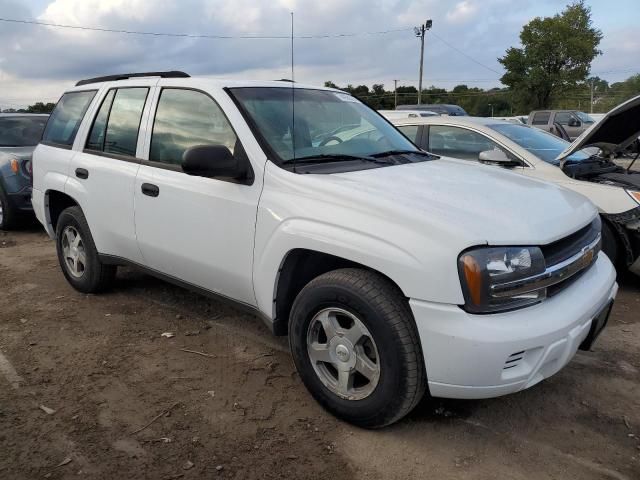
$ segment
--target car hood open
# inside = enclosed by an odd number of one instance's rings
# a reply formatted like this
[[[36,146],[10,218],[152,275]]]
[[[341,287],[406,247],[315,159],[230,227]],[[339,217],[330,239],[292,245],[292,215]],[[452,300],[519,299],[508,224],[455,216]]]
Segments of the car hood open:
[[[563,165],[563,160],[574,153],[587,147],[599,147],[605,156],[624,150],[640,136],[640,96],[636,96],[608,112],[601,120],[590,127],[556,158]]]

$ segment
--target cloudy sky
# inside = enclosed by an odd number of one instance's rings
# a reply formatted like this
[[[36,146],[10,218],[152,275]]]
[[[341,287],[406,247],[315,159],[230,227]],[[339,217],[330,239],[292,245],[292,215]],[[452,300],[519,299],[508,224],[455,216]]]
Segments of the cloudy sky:
[[[534,17],[551,15],[562,10],[568,0],[0,0],[0,18],[133,31],[235,36],[287,36],[290,30],[290,11],[294,11],[296,36],[330,35],[330,38],[299,38],[295,40],[296,80],[319,85],[329,79],[340,85],[383,83],[391,90],[394,78],[406,85],[417,85],[419,44],[410,28],[429,18],[433,19],[433,28],[426,37],[424,84],[449,88],[460,83],[487,88],[499,85],[502,69],[496,60],[509,46],[517,45],[519,32],[524,24]],[[37,100],[55,101],[65,88],[81,78],[113,73],[178,69],[194,75],[267,79],[290,77],[290,45],[287,39],[237,39],[186,38],[112,33],[23,24],[0,21],[0,108],[24,106]],[[638,0],[587,0],[593,11],[594,24],[603,31],[602,54],[593,64],[593,72],[610,81],[619,81],[640,70],[640,38],[637,25]]]

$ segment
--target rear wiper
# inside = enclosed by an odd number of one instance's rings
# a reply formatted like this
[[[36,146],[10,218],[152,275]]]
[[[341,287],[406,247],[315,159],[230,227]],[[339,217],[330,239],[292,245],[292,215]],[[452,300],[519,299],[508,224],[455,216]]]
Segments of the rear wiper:
[[[413,154],[417,155],[426,156],[430,158],[439,158],[435,155],[421,150],[391,150],[383,152],[370,155],[371,157],[378,158],[396,155],[409,154]]]
[[[283,163],[287,164],[292,163],[309,163],[329,161],[365,161],[378,164],[391,165],[393,162],[383,161],[372,156],[360,156],[345,154],[320,154],[316,155],[312,155],[285,160]]]

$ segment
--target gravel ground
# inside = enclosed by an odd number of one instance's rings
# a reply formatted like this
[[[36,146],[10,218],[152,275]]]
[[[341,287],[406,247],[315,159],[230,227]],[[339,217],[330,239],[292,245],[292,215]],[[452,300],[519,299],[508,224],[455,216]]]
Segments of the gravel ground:
[[[640,280],[627,280],[622,286],[609,324],[592,353],[581,352],[561,373],[525,392],[497,399],[478,401],[425,400],[406,420],[381,431],[363,431],[334,419],[314,402],[295,373],[285,339],[272,337],[257,318],[128,269],[121,269],[115,290],[101,296],[81,295],[68,286],[57,265],[53,243],[36,227],[20,232],[0,234],[0,479],[71,478],[224,478],[247,479],[295,478],[314,479],[392,478],[477,479],[639,479],[640,471]],[[160,335],[166,331],[176,335],[170,339]]]

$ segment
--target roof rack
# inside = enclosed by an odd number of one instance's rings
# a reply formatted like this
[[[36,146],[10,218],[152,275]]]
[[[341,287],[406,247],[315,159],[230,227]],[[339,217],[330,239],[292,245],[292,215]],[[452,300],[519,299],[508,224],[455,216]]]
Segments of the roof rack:
[[[145,72],[121,74],[111,75],[81,80],[76,83],[76,86],[80,86],[95,83],[128,79],[130,78],[143,77],[179,78],[188,78],[191,76],[186,73],[181,71],[161,71],[159,72]]]

